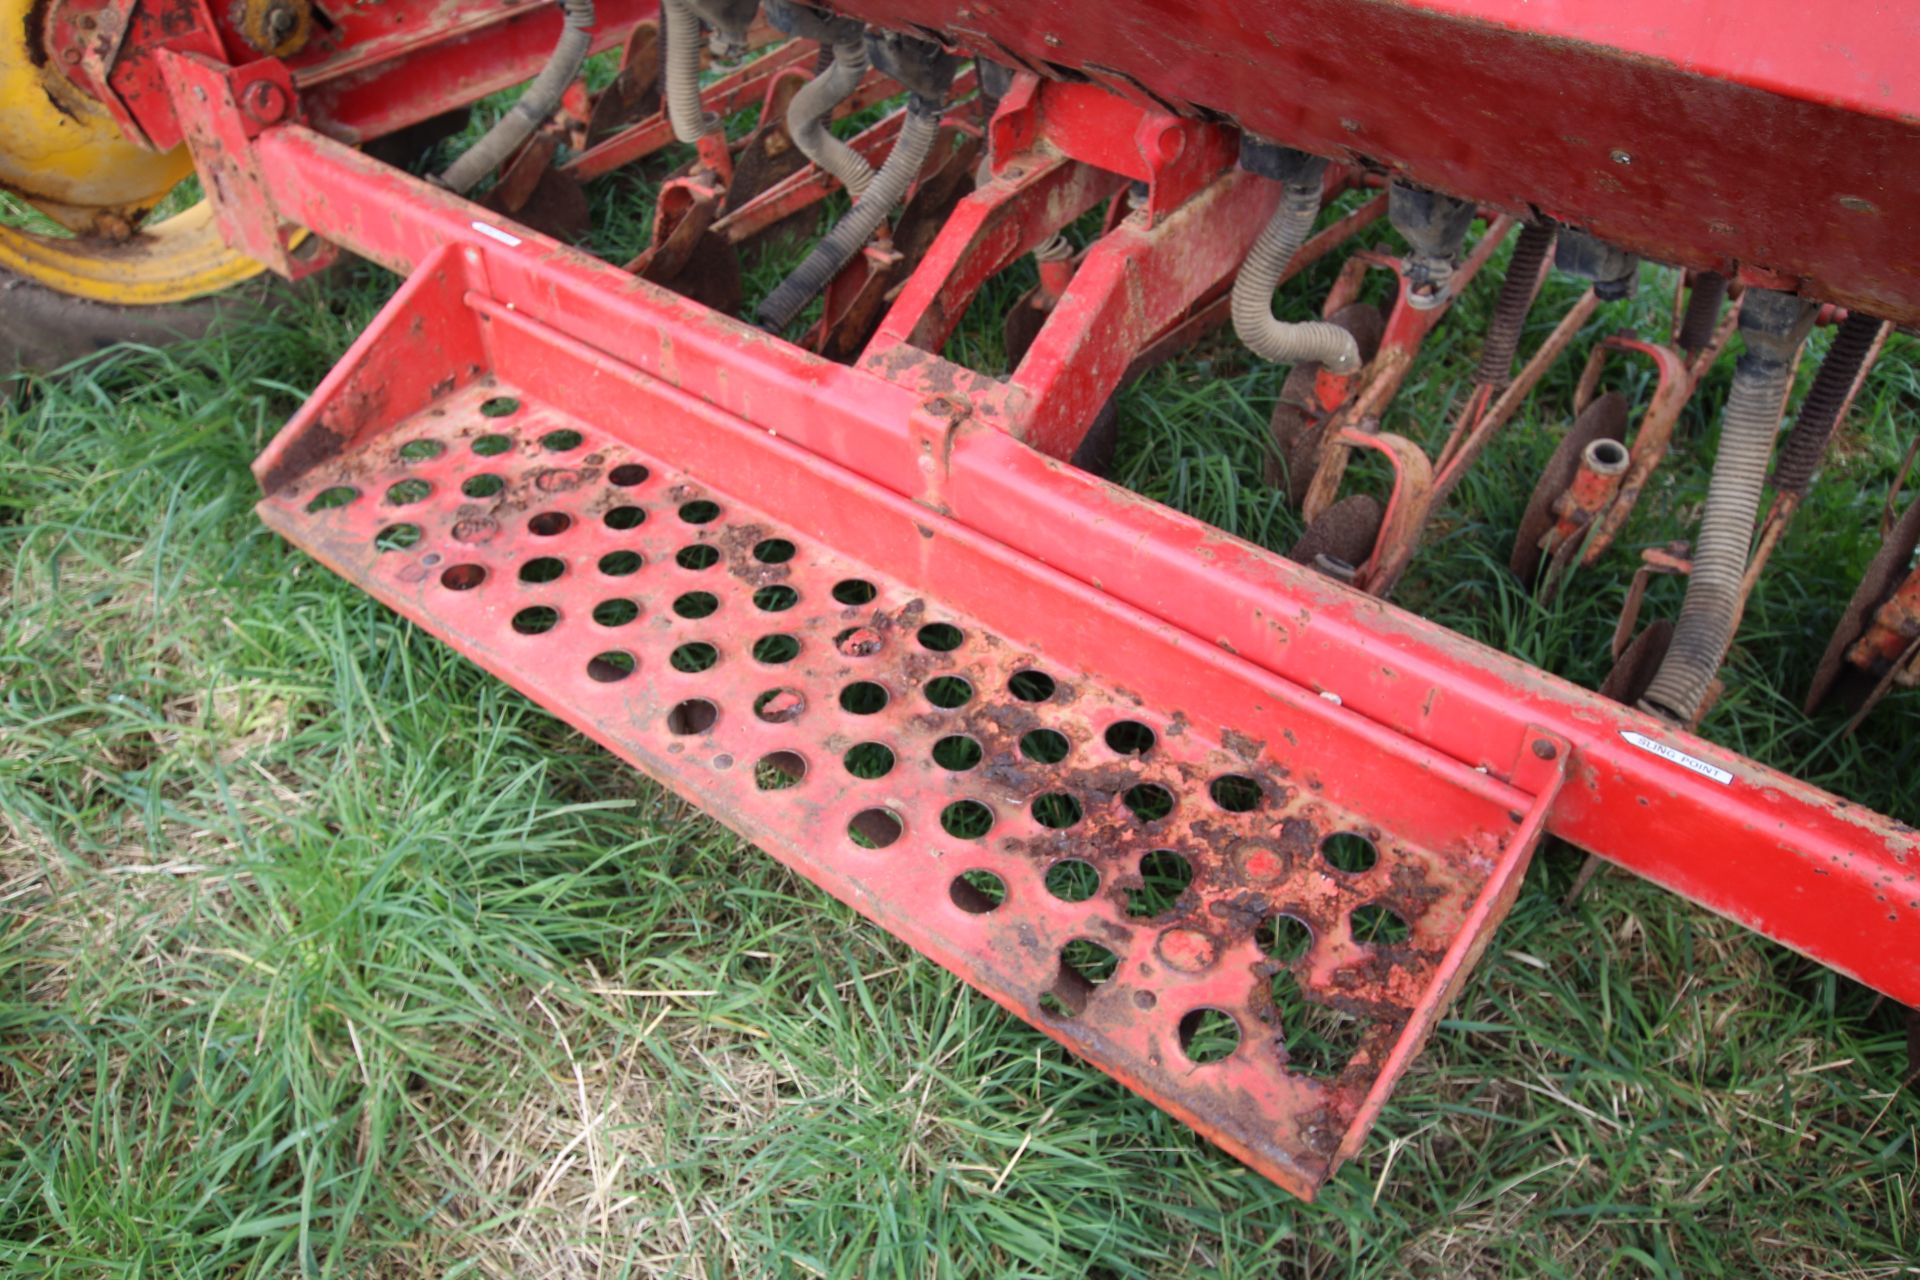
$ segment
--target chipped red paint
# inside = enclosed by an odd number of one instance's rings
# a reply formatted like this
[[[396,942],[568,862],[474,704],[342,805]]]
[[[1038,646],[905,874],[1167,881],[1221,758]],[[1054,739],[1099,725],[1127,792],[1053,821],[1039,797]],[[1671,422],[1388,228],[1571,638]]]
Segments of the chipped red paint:
[[[1091,21],[1082,0],[843,0],[835,7],[884,25],[941,31],[967,51],[1043,73],[1083,75],[1141,104],[1192,114],[1215,111],[1254,132],[1332,158],[1368,158],[1415,181],[1525,218],[1534,209],[1656,260],[1736,274],[1906,323],[1920,322],[1920,198],[1920,26],[1906,5],[1849,6],[1840,22],[1828,6],[1776,2],[1739,8],[1632,0],[1117,0]]]
[[[1560,779],[1566,744],[1543,735],[1502,781],[1380,732],[1362,717],[1136,612],[490,298],[489,270],[452,246],[430,258],[261,462],[267,523],[1024,1017],[1297,1193],[1308,1196],[1363,1139],[1366,1127],[1511,899]],[[1215,1062],[1193,1037],[1196,1013],[1230,1019],[1239,1044]],[[1259,939],[1295,921],[1312,937],[1277,953]],[[1307,1030],[1316,1018],[1351,1038],[1329,1057]],[[1163,863],[1189,877],[1152,898],[1145,878]],[[1405,925],[1405,937],[1367,938],[1371,922]],[[404,366],[411,390],[396,398],[392,379]]]
[[[175,102],[192,102],[192,142],[223,225],[237,242],[275,254],[292,224],[408,275],[406,286],[258,462],[264,519],[348,576],[1276,1180],[1306,1195],[1353,1151],[1504,914],[1539,835],[1549,831],[1643,874],[1908,1003],[1920,1003],[1920,842],[1910,830],[1510,659],[1063,464],[1104,395],[1170,337],[1219,320],[1219,291],[1270,207],[1272,192],[1232,167],[1231,132],[1154,104],[1150,80],[1089,71],[1130,103],[1083,85],[1025,85],[994,121],[993,179],[961,203],[854,369],[829,362],[359,155],[304,124],[247,121],[238,94],[279,64],[222,70],[210,57],[164,53]],[[936,356],[985,279],[1110,199],[1106,235],[1080,262],[1013,379],[992,378]],[[1310,1019],[1369,1018],[1373,1026],[1327,1075],[1302,1071]],[[1160,850],[1184,858],[1192,883],[1156,915],[1134,912]],[[1291,960],[1263,953],[1255,936],[1285,915],[1303,920],[1314,941]],[[1202,1009],[1232,1022],[1241,1044],[1218,1062],[1194,1059]],[[1355,932],[1369,907],[1390,907],[1410,928],[1406,940],[1368,943]],[[1341,831],[1366,836],[1379,861],[1349,873],[1322,842]],[[1100,892],[1070,901],[1046,877],[1071,860],[1094,867]],[[340,103],[294,72],[304,108],[345,137]],[[1454,22],[1381,2],[1348,7],[1350,21]],[[1355,382],[1356,404],[1386,395],[1404,370],[1391,358]],[[777,629],[800,645],[790,665],[755,660],[754,640]],[[1106,738],[1120,719],[1148,726],[1155,747],[1135,757]],[[979,770],[947,768],[932,753],[955,735],[976,744]],[[958,650],[917,644],[924,623],[948,622],[969,638]],[[379,64],[372,85],[444,47],[429,41]],[[372,88],[357,119],[400,119],[385,88]],[[641,610],[628,625],[593,620],[595,606],[619,598]],[[984,833],[951,827],[949,805],[983,804]],[[483,465],[507,484],[493,497],[460,493]],[[993,875],[1006,900],[987,905],[967,871]],[[1066,755],[1022,746],[1038,730],[1061,735]],[[1355,425],[1340,447],[1395,447]],[[1409,314],[1389,352],[1409,353],[1420,336]],[[771,537],[794,544],[790,560],[753,555]],[[756,600],[776,587],[799,593],[789,611]],[[1138,209],[1118,199],[1131,177],[1148,184]],[[1030,670],[1052,682],[1030,701],[1018,691]],[[520,402],[505,419],[482,416],[498,394]],[[1112,955],[1110,974],[1082,963],[1094,944]],[[1139,787],[1162,788],[1168,815],[1140,802]],[[353,491],[345,506],[308,505],[331,488]],[[873,585],[872,599],[833,595],[855,580]],[[429,438],[443,448],[431,458],[398,449]],[[779,198],[817,199],[801,179]],[[1287,980],[1303,1004],[1274,1003]]]
[[[960,524],[1083,584],[1093,593],[1163,620],[1199,655],[1218,649],[1310,690],[1445,758],[1508,777],[1536,725],[1570,742],[1569,779],[1547,815],[1548,829],[1908,1003],[1920,1003],[1920,844],[1910,829],[1586,691],[1044,456],[1001,430],[994,381],[901,344],[907,359],[842,368],[522,228],[511,246],[473,228],[494,223],[486,212],[296,127],[275,128],[254,141],[264,180],[285,216],[405,273],[449,243],[479,260],[491,297],[541,318],[544,325],[805,451],[809,456],[912,498],[938,476],[939,503]],[[971,413],[939,432],[915,434],[922,401],[943,392],[965,392]],[[1731,775],[1723,784],[1630,741],[1628,732]],[[1116,649],[1099,669],[1126,684],[1125,653]],[[973,198],[991,205],[998,183]]]

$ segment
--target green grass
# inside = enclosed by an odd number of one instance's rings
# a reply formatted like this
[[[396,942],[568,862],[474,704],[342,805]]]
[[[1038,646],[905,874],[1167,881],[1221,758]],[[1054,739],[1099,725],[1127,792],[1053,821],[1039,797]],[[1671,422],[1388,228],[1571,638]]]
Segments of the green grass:
[[[267,534],[252,517],[248,464],[393,285],[366,269],[242,330],[165,352],[119,348],[55,378],[14,382],[0,411],[0,1271],[9,1276],[1901,1276],[1920,1260],[1920,1101],[1904,1092],[1900,1011],[1861,988],[1626,875],[1607,875],[1565,907],[1578,855],[1545,849],[1492,949],[1361,1153],[1310,1207],[1293,1200]],[[1709,736],[1914,822],[1918,698],[1896,695],[1855,740],[1795,710],[1805,676],[1872,545],[1869,530],[1912,419],[1916,353],[1900,338],[1875,372],[1836,459],[1754,599]],[[1670,466],[1607,563],[1547,607],[1521,592],[1502,567],[1521,503],[1565,416],[1574,366],[1564,361],[1455,498],[1400,592],[1404,603],[1576,680],[1593,681],[1637,547],[1682,535],[1699,502],[1727,369],[1717,369]],[[1119,481],[1243,536],[1284,549],[1298,525],[1259,475],[1276,376],[1217,339],[1123,394]],[[1387,424],[1434,444],[1465,385],[1492,285],[1473,290],[1427,348]],[[998,282],[950,349],[992,369],[1013,281]],[[628,220],[602,246],[614,255],[644,222],[645,178],[610,180],[592,194]],[[1652,268],[1641,300],[1608,308],[1589,333],[1661,310]],[[1536,314],[1535,342],[1571,292],[1557,282]],[[1326,270],[1286,293],[1304,315]]]

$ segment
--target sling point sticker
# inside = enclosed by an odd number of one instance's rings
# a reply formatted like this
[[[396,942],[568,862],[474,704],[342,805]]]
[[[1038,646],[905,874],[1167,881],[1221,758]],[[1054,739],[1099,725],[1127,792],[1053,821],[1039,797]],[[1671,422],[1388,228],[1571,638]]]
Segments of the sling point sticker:
[[[1733,775],[1727,771],[1689,754],[1633,731],[1621,731],[1621,735],[1626,741],[1640,749],[1660,757],[1700,775],[1725,785],[1732,784]]]
[[[508,247],[518,247],[522,242],[521,238],[486,222],[475,220],[470,223],[473,230]]]

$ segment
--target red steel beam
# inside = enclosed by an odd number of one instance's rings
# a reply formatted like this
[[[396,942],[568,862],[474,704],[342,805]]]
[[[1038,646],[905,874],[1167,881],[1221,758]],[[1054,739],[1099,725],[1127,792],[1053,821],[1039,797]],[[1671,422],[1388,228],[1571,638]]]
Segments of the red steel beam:
[[[1525,218],[1535,209],[1658,261],[1755,276],[1907,324],[1920,316],[1920,163],[1920,27],[1909,5],[1834,6],[1763,0],[1741,6],[1675,5],[1669,0],[1225,0],[1112,0],[1091,13],[1084,0],[843,0],[835,7],[887,27],[940,31],[967,51],[1037,72],[1090,78],[1147,106],[1223,113],[1253,132],[1336,159],[1368,157],[1413,180]]]
[[[1911,829],[1621,706],[1045,456],[1010,436],[985,407],[969,416],[957,391],[939,407],[963,416],[935,450],[926,434],[925,387],[965,388],[980,377],[904,347],[892,350],[891,376],[839,366],[523,228],[504,226],[483,210],[295,125],[266,130],[253,144],[259,174],[280,214],[368,258],[407,272],[443,245],[458,245],[500,304],[536,315],[553,330],[906,497],[935,502],[970,529],[1160,620],[1179,618],[1178,642],[1202,652],[1217,646],[1464,765],[1508,778],[1534,734],[1545,731],[1571,743],[1568,778],[1547,815],[1548,830],[1909,1004],[1920,1004],[1920,837]]]
[[[317,33],[305,48],[287,60],[303,106],[315,128],[343,141],[360,142],[377,138],[531,79],[549,58],[564,21],[560,7],[549,0],[503,0],[499,3],[450,0],[436,5],[409,3],[339,7],[336,29]],[[658,16],[658,0],[596,0],[593,52],[621,46],[636,23]]]

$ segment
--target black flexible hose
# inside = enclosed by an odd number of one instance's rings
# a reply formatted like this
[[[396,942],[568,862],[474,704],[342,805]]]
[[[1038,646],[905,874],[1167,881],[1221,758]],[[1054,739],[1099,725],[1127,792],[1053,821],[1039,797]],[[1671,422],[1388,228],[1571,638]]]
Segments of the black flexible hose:
[[[1706,271],[1696,274],[1677,339],[1680,350],[1689,355],[1705,349],[1712,340],[1728,290],[1728,278],[1716,272]]]
[[[1640,703],[1643,709],[1692,725],[1732,640],[1768,461],[1780,426],[1781,407],[1792,373],[1794,358],[1813,316],[1812,308],[1790,294],[1752,288],[1744,297],[1739,323],[1745,347],[1737,362],[1731,390],[1722,415],[1721,435],[1682,607],[1666,655]]]
[[[1483,344],[1480,360],[1473,377],[1474,383],[1498,389],[1506,386],[1511,380],[1512,365],[1532,303],[1541,265],[1554,239],[1554,225],[1550,222],[1530,222],[1522,226],[1509,259],[1508,267]]]
[[[1781,448],[1775,468],[1773,486],[1777,493],[1805,497],[1838,423],[1840,410],[1881,328],[1881,320],[1854,309],[1840,325],[1801,404],[1793,426]]]
[[[565,19],[560,37],[546,64],[511,109],[439,176],[438,183],[457,194],[464,194],[511,157],[555,111],[569,85],[576,79],[591,47],[595,12],[593,0],[560,0]]]
[[[809,255],[757,308],[757,318],[764,327],[775,332],[783,331],[809,302],[822,291],[865,244],[919,174],[937,138],[944,102],[930,102],[915,95],[910,99],[901,133],[871,184],[834,228],[817,244]]]

